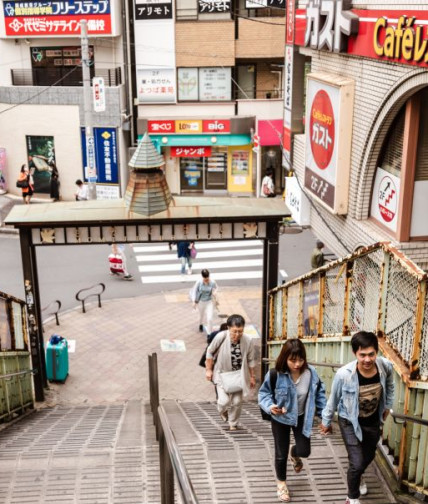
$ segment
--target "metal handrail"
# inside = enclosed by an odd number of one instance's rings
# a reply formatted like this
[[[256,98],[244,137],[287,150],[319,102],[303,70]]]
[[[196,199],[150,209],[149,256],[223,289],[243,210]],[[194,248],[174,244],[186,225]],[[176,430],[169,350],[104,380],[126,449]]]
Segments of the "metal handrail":
[[[149,375],[149,382],[150,402],[151,410],[153,417],[153,424],[155,425],[156,435],[156,440],[159,441],[159,419],[158,415],[159,399],[159,381],[158,377],[157,354],[155,353],[150,354],[152,355],[148,355]]]
[[[29,374],[33,374],[33,375],[38,373],[38,370],[36,369],[29,369],[31,370],[26,370],[18,372],[6,374],[7,375],[0,375],[0,379],[9,379],[15,376],[17,376]]]
[[[46,307],[42,308],[42,312],[47,310],[49,307],[55,303],[57,303],[58,307],[56,311],[48,313],[51,315],[54,315],[56,320],[56,325],[58,326],[60,325],[59,320],[58,313],[61,308],[62,304],[60,300],[53,300],[55,301],[51,301]]]
[[[98,300],[98,307],[101,308],[101,296],[105,290],[105,284],[101,283],[99,283],[87,288],[84,288],[78,291],[75,297],[76,299],[82,303],[82,309],[83,313],[86,313],[85,304],[86,299],[92,296],[97,296]],[[101,285],[101,292],[97,293],[91,293],[82,298],[79,297],[82,292],[91,290],[92,289],[97,287]]]
[[[418,424],[425,426],[428,426],[428,420],[427,420],[417,417],[394,412],[391,408],[390,413],[393,418],[394,422],[395,423],[401,425],[406,425],[407,422],[410,422]],[[403,420],[403,422],[399,422],[396,420]]]
[[[162,405],[159,405],[158,409],[159,425],[159,441],[160,459],[162,504],[174,504],[174,472],[177,480],[183,503],[186,504],[199,504],[196,495],[186,467],[175,438],[170,426],[167,415]]]

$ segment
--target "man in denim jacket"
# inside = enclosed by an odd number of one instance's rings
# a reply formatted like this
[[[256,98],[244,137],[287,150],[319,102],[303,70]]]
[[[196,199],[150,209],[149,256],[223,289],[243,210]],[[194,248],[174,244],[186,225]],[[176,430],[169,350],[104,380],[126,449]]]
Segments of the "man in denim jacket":
[[[345,504],[360,504],[359,496],[367,494],[367,487],[362,478],[363,473],[375,457],[376,447],[380,437],[382,422],[386,419],[393,402],[394,389],[392,364],[384,358],[377,356],[378,350],[378,340],[374,333],[362,331],[353,336],[351,340],[352,349],[357,359],[339,369],[334,377],[331,393],[327,404],[322,413],[322,423],[320,427],[322,433],[327,434],[331,429],[331,422],[336,409],[338,413],[338,421],[341,432],[348,454],[349,467],[347,472],[348,494]]]

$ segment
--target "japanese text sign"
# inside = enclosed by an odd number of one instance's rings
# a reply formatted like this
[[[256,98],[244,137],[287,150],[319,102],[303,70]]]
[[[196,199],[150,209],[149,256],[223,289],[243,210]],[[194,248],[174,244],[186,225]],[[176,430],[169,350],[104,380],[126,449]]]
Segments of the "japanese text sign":
[[[176,133],[187,134],[197,134],[202,132],[202,121],[200,120],[176,120],[175,123]]]
[[[362,10],[356,9],[348,10],[349,4],[343,0],[322,0],[318,2],[310,0],[307,9],[297,9],[294,26],[295,41],[297,45],[338,52],[345,52],[352,55],[384,60],[426,67],[428,63],[428,35],[425,28],[428,21],[428,12],[424,10],[415,11],[401,10]]]
[[[285,0],[246,0],[245,4],[245,8],[248,9],[263,8],[270,7],[277,8],[281,8],[285,9]]]
[[[320,73],[308,75],[306,115],[305,170],[305,187],[322,203],[335,213],[345,214],[347,209],[350,162],[354,85],[352,80]]]
[[[92,80],[92,85],[94,105],[94,112],[104,112],[106,108],[106,103],[105,88],[104,79],[101,77],[94,77]]]
[[[159,69],[137,69],[137,89],[138,99],[140,103],[175,103],[176,99],[176,92],[175,69],[161,68]]]
[[[51,36],[55,37],[68,36],[78,36],[80,32],[80,20],[88,20],[88,34],[93,35],[104,35],[112,33],[112,28],[110,0],[52,0],[50,1],[11,1],[3,2],[6,35],[15,37],[20,36],[30,37]]]
[[[117,133],[115,128],[94,128],[94,135],[93,137],[94,143],[93,147],[95,152],[97,176],[97,182],[103,184],[118,184],[119,180],[118,170]],[[86,142],[85,129],[82,127],[82,143],[83,165],[86,166]]]
[[[168,19],[173,19],[173,9],[171,0],[168,1],[164,0],[159,1],[155,0],[137,0],[135,7],[135,20],[145,20]]]
[[[204,146],[202,147],[171,147],[171,156],[174,157],[210,157],[212,152],[211,147]]]
[[[398,206],[400,186],[400,179],[385,170],[378,168],[376,172],[376,175],[373,187],[371,207],[371,216],[389,229],[395,232],[397,230],[398,216]]]
[[[168,134],[175,133],[175,121],[173,120],[149,120],[148,123],[148,133],[164,134]]]
[[[202,14],[203,13],[217,13],[230,12],[231,8],[231,0],[198,0],[198,12]]]

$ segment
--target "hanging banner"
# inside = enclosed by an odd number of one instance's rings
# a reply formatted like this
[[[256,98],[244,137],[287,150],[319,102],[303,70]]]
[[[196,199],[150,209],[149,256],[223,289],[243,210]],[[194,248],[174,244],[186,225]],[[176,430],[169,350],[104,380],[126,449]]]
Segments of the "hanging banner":
[[[106,108],[105,86],[103,77],[94,77],[92,80],[93,97],[94,107],[94,112],[104,112]]]
[[[88,35],[107,35],[112,34],[112,24],[110,4],[110,0],[46,0],[44,1],[3,1],[6,36],[17,37],[21,36],[30,37],[47,37],[80,36],[80,20],[88,20]]]

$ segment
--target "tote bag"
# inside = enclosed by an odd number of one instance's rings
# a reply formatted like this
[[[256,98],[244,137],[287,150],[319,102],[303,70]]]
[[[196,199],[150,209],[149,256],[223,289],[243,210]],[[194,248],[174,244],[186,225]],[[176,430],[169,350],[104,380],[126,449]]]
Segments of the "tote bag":
[[[233,394],[231,393],[241,392],[243,389],[242,378],[242,374],[241,370],[236,370],[238,371],[233,371],[220,373],[220,377],[222,386],[226,393]]]

